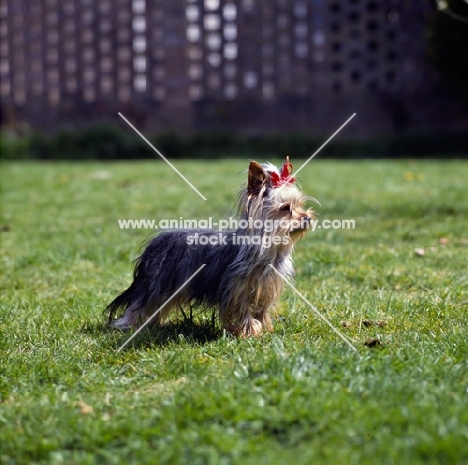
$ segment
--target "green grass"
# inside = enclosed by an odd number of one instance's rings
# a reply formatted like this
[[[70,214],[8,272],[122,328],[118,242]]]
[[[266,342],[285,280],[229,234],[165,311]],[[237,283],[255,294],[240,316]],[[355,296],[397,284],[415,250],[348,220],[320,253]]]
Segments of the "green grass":
[[[178,162],[177,166],[209,200],[204,202],[162,162],[128,163],[4,163],[1,168],[0,343],[0,463],[5,464],[154,464],[282,464],[292,460],[298,464],[460,464],[468,462],[468,346],[467,340],[468,164],[464,162],[333,162],[314,160],[300,174],[304,191],[320,200],[320,219],[351,218],[357,222],[354,230],[316,230],[296,247],[297,288],[338,328],[351,338],[359,353],[355,353],[290,290],[284,292],[274,322],[275,332],[256,339],[237,340],[210,328],[210,314],[197,314],[193,325],[176,320],[159,332],[143,332],[122,352],[116,350],[129,336],[102,329],[102,308],[131,282],[131,263],[150,231],[118,229],[117,218],[187,218],[225,217],[230,213],[237,186],[244,182],[246,161]],[[386,326],[364,326],[361,320],[385,320]],[[369,349],[363,343],[370,338],[378,338],[383,344]],[[425,256],[416,256],[414,248],[424,248]]]

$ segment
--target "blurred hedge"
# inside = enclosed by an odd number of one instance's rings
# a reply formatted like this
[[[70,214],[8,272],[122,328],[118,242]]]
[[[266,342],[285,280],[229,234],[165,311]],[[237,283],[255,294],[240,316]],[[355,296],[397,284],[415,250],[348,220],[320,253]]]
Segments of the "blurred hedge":
[[[39,134],[18,137],[8,133],[2,134],[0,145],[1,159],[76,160],[121,160],[158,158],[158,156],[138,135],[107,126],[96,126],[92,128],[71,132],[61,132],[52,137]],[[302,134],[270,136],[266,135],[246,137],[236,136],[230,133],[214,132],[216,133],[202,133],[181,137],[172,133],[165,133],[151,139],[152,144],[166,156],[173,159],[211,159],[233,157],[268,159],[290,155],[294,158],[306,158],[319,148],[325,139]],[[468,131],[458,131],[456,132],[407,134],[367,141],[350,140],[346,141],[335,139],[321,151],[320,158],[399,158],[403,157],[424,158],[468,158]]]

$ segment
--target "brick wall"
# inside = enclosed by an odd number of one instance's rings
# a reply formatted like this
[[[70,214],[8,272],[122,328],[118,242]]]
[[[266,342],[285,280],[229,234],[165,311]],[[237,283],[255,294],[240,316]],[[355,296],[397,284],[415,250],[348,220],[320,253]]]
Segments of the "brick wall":
[[[97,121],[116,121],[119,110],[149,132],[173,129],[184,131],[213,128],[235,129],[246,132],[308,131],[325,134],[356,111],[359,117],[353,123],[354,133],[362,136],[437,125],[437,101],[431,107],[434,76],[424,63],[424,19],[432,4],[424,0],[409,2],[397,0],[108,0],[3,0],[0,4],[0,93],[4,122],[27,121],[32,127],[49,130],[86,124]]]

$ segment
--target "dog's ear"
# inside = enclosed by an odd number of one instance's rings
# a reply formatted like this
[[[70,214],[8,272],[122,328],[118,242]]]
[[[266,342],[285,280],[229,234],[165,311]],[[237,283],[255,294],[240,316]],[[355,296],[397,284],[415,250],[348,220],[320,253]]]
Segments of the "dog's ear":
[[[247,191],[249,196],[258,195],[261,190],[268,180],[268,174],[264,170],[261,164],[255,161],[251,161],[249,166],[248,179],[248,184]]]

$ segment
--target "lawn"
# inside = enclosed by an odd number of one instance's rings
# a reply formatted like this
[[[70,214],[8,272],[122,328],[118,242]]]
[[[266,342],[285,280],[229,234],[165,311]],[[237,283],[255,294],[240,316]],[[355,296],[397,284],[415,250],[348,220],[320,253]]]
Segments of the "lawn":
[[[195,312],[193,322],[177,318],[159,331],[142,331],[123,351],[117,351],[129,335],[103,329],[102,309],[131,282],[132,262],[151,230],[119,230],[117,219],[224,218],[230,214],[238,186],[244,182],[248,160],[211,162],[176,162],[177,167],[208,199],[204,201],[163,162],[121,163],[3,163],[1,169],[0,270],[0,463],[5,464],[281,464],[291,462],[298,464],[458,464],[468,463],[468,185],[468,163],[460,161],[378,161],[352,162],[313,160],[299,175],[304,191],[320,200],[319,219],[355,219],[355,230],[316,229],[298,244],[295,252],[296,286],[334,326],[351,339],[358,352],[354,352],[290,288],[284,292],[274,320],[275,332],[256,339],[236,339],[211,326],[211,314]]]

